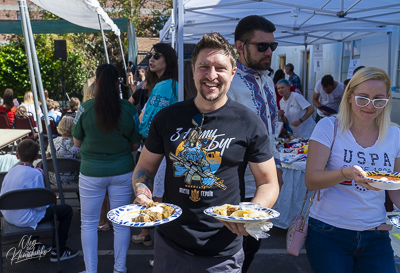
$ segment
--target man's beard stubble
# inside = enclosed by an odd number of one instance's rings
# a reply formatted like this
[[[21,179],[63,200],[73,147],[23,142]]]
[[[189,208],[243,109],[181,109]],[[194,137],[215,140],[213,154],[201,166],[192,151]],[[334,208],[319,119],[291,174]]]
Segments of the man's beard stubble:
[[[258,71],[262,71],[270,69],[271,63],[269,62],[261,62],[261,58],[260,60],[254,60],[251,56],[250,52],[248,50],[246,53],[246,58],[247,66],[252,69]],[[264,57],[264,59],[267,58],[269,57]]]

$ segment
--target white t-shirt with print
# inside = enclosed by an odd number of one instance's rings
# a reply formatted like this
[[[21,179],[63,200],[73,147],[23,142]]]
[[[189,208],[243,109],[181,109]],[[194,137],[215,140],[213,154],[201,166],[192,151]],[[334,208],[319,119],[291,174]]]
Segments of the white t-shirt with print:
[[[281,110],[284,110],[286,118],[288,119],[290,128],[292,129],[294,137],[298,138],[299,137],[306,139],[309,139],[311,135],[316,124],[314,120],[310,117],[303,121],[300,125],[296,127],[290,124],[295,121],[303,117],[306,112],[306,108],[310,106],[310,103],[301,95],[292,91],[289,98],[286,102],[283,97],[280,101],[280,106]]]
[[[315,92],[319,94],[320,94],[320,96],[318,100],[320,103],[337,111],[339,111],[339,108],[342,97],[344,93],[344,85],[342,82],[338,82],[337,86],[331,93],[327,94],[323,89],[321,84],[321,80],[319,80],[316,84],[315,88]],[[319,116],[324,117],[326,116],[320,111],[322,110],[317,109],[317,112]]]
[[[314,218],[336,227],[350,230],[359,231],[367,230],[378,226],[382,223],[386,223],[386,213],[384,204],[385,200],[385,191],[376,191],[368,190],[356,184],[352,179],[320,191],[320,200],[315,199],[310,211],[310,217]],[[357,165],[366,171],[393,171],[396,158],[400,158],[400,128],[391,126],[385,140],[380,144],[378,139],[374,145],[370,147],[364,148],[357,143],[350,130],[342,133],[338,131],[326,168],[327,171],[336,170],[346,167]],[[310,139],[320,143],[330,148],[333,140],[334,132],[334,117],[330,117],[319,120]]]

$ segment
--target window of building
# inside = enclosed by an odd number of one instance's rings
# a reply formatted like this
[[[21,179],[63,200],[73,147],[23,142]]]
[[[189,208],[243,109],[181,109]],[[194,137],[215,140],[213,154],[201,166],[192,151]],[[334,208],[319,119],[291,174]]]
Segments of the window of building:
[[[355,59],[360,59],[361,51],[361,40],[353,40],[355,41],[351,41],[343,42],[342,60],[341,65],[341,77],[340,79],[342,82],[347,79],[348,70],[350,62],[350,60]]]

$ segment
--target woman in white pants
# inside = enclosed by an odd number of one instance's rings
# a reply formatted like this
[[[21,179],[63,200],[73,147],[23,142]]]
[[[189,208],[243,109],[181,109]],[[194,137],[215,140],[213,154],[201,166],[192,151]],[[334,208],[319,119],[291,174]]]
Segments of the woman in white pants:
[[[136,150],[139,145],[140,137],[137,132],[139,122],[136,109],[132,104],[119,98],[118,73],[117,69],[112,64],[101,64],[96,71],[96,90],[94,100],[88,100],[81,105],[76,115],[73,128],[74,144],[80,148],[82,160],[79,179],[79,185],[81,205],[81,233],[86,273],[93,273],[97,272],[98,225],[100,217],[100,210],[107,190],[111,209],[130,203],[132,193],[131,178],[134,165],[132,150]],[[114,225],[114,250],[115,256],[114,273],[127,272],[126,265],[126,256],[129,244],[130,228],[124,226]]]

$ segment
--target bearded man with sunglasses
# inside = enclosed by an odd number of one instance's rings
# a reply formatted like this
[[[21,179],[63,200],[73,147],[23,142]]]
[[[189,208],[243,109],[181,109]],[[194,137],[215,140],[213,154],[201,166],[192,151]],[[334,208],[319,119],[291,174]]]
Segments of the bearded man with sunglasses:
[[[275,42],[273,33],[276,29],[273,23],[261,16],[255,15],[250,15],[240,20],[235,30],[235,46],[240,56],[236,63],[237,70],[228,93],[228,97],[246,106],[259,116],[267,129],[268,134],[272,140],[279,135],[278,120],[278,110],[276,100],[276,96],[273,81],[268,75],[271,64],[272,53],[277,47],[278,43]],[[261,242],[249,236],[244,239],[245,262],[244,260],[243,272],[246,272],[249,266],[260,246]],[[246,186],[245,193],[242,191],[242,199],[252,198],[254,191],[254,179],[249,168],[247,168],[245,176]],[[275,152],[274,157],[277,168],[278,180],[281,187],[283,183],[282,174],[279,152]],[[271,150],[276,151],[273,146],[274,141],[271,141]]]
[[[205,209],[226,204],[239,204],[241,190],[244,186],[244,174],[247,163],[249,164],[256,180],[256,191],[252,202],[257,203],[264,207],[273,207],[279,193],[279,188],[269,141],[265,127],[262,122],[253,112],[242,105],[229,99],[226,94],[229,88],[236,70],[235,61],[235,53],[230,43],[218,33],[204,34],[193,52],[193,77],[197,91],[196,98],[174,104],[159,111],[152,120],[147,140],[133,174],[132,183],[136,196],[135,202],[144,205],[151,202],[152,195],[151,191],[155,173],[160,162],[165,157],[167,162],[165,178],[163,202],[174,204],[182,208],[182,215],[175,220],[159,226],[154,234],[154,273],[169,272],[179,273],[200,272],[241,273],[244,256],[242,248],[242,235],[248,235],[243,223],[219,221],[204,213]]]

